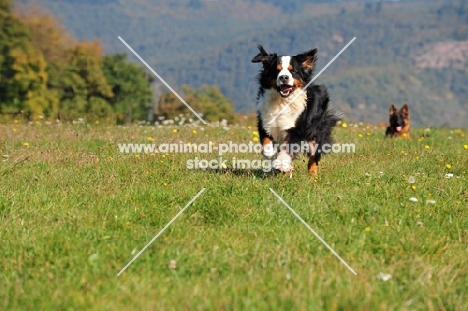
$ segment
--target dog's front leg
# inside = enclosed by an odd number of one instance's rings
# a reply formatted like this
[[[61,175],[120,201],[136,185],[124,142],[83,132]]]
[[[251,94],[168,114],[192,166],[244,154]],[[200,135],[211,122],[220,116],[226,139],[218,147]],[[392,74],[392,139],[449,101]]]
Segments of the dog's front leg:
[[[262,140],[262,153],[265,157],[270,159],[271,158],[276,154],[276,151],[273,142],[272,138],[268,136],[264,136],[266,137],[262,137],[261,142]]]
[[[291,147],[288,141],[285,141],[280,147],[280,152],[279,152],[277,157],[273,162],[273,167],[278,170],[285,173],[291,173],[293,169],[293,164],[292,162],[293,156],[292,152]]]

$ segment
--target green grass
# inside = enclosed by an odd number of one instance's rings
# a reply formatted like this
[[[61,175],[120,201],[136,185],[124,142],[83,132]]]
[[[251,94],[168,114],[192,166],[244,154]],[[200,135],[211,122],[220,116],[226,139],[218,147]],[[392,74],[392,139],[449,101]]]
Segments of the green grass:
[[[466,260],[468,236],[468,155],[466,130],[432,129],[428,138],[417,140],[423,130],[414,130],[414,139],[387,140],[383,138],[384,128],[349,127],[336,129],[337,141],[356,144],[356,154],[332,154],[323,158],[318,179],[307,177],[305,158],[296,159],[293,177],[251,170],[239,171],[228,169],[220,171],[186,170],[185,161],[194,157],[209,159],[218,157],[207,154],[131,155],[118,153],[117,143],[129,142],[146,143],[151,136],[154,143],[171,142],[247,142],[252,140],[252,129],[235,127],[228,131],[217,128],[196,129],[180,128],[176,134],[171,127],[114,127],[74,125],[34,125],[10,124],[0,126],[2,161],[0,165],[0,309],[7,310],[213,310],[468,310],[468,265]],[[316,239],[268,189],[274,189],[357,273],[356,277]],[[203,187],[207,189],[122,275],[116,275]],[[393,275],[389,281],[382,281],[377,276],[381,272]],[[260,159],[259,155],[243,154],[237,158]],[[171,260],[176,260],[176,270],[167,267]],[[409,176],[416,177],[415,188],[408,181]],[[454,173],[454,178],[444,178],[446,173]],[[419,202],[410,202],[409,197],[417,197]]]

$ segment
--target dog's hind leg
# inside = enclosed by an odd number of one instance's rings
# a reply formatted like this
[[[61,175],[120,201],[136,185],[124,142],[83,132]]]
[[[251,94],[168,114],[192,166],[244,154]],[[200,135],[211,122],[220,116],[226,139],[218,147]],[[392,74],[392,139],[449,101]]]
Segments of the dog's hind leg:
[[[309,155],[308,167],[308,171],[309,175],[313,176],[318,174],[318,163],[313,155],[311,155],[310,157]]]
[[[316,156],[315,157],[316,151],[316,143],[314,142],[310,142],[309,145],[310,149],[309,152],[308,171],[309,175],[317,175],[318,173],[318,160]]]

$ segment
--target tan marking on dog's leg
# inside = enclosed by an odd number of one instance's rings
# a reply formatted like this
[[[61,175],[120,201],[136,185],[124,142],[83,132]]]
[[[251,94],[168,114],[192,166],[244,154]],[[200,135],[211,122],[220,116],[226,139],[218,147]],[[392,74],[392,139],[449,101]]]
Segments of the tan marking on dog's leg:
[[[265,137],[263,140],[262,145],[264,147],[268,144],[272,142],[272,141],[269,137]]]
[[[309,175],[317,175],[318,173],[318,163],[316,161],[314,156],[309,156],[308,167],[308,171]]]
[[[263,138],[262,143],[262,153],[264,157],[269,158],[273,157],[276,153],[272,139],[269,137],[267,136]]]

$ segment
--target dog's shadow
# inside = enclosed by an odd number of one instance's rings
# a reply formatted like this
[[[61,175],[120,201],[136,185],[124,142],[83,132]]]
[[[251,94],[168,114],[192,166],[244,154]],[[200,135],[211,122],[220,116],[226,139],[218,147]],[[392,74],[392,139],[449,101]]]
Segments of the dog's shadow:
[[[218,169],[214,169],[208,168],[202,170],[210,174],[227,175],[231,175],[239,177],[249,177],[253,176],[257,178],[265,179],[275,177],[279,175],[284,175],[281,172],[274,169],[272,169],[269,171],[265,171],[262,169],[243,169],[228,167],[229,168]]]

